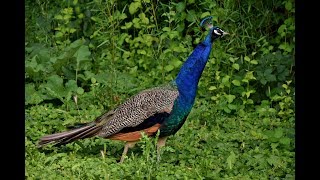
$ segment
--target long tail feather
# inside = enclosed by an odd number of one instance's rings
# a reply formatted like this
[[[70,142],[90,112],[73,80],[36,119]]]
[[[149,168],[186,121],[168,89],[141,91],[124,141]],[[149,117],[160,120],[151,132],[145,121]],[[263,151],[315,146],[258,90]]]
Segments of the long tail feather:
[[[55,143],[57,146],[69,143],[79,139],[82,139],[91,137],[95,135],[101,130],[101,126],[97,126],[94,124],[88,124],[81,127],[80,127],[67,131],[44,136],[45,137],[40,138],[40,140],[38,144],[38,147],[41,147],[46,145],[50,143]]]

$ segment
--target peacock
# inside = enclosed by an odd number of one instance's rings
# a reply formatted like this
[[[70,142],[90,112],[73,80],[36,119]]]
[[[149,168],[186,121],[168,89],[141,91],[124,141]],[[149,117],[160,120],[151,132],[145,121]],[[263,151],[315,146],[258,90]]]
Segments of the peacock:
[[[191,110],[194,103],[199,80],[209,57],[212,47],[213,42],[220,37],[229,34],[218,27],[212,26],[212,15],[203,19],[199,25],[203,28],[208,29],[209,33],[202,42],[198,44],[182,66],[176,78],[172,81],[165,85],[144,90],[128,99],[123,103],[114,109],[107,112],[98,117],[93,121],[67,131],[44,136],[40,138],[38,146],[41,147],[50,143],[54,143],[57,146],[66,144],[74,141],[80,139],[88,138],[96,136],[108,139],[126,141],[120,161],[121,164],[125,158],[129,148],[132,148],[139,141],[142,136],[142,132],[148,136],[155,137],[159,130],[157,145],[157,160],[160,161],[160,149],[164,146],[168,136],[173,135],[180,129],[186,120]]]

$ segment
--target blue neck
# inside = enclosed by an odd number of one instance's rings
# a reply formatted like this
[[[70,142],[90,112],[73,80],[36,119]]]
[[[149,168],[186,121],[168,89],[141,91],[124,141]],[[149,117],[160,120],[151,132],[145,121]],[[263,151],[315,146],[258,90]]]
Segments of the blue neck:
[[[213,42],[214,38],[212,36],[212,28],[209,33],[203,42],[197,45],[197,46],[192,53],[188,58],[181,68],[179,73],[176,79],[175,78],[175,82],[178,88],[179,93],[178,102],[180,105],[184,105],[190,108],[191,110],[192,105],[193,105],[196,94],[198,83],[205,66],[208,60]]]
[[[166,136],[174,134],[181,128],[190,112],[195,100],[196,93],[199,80],[210,55],[212,44],[215,37],[212,37],[212,33],[213,29],[211,29],[209,33],[206,37],[204,41],[197,46],[192,53],[188,58],[181,68],[179,73],[177,77],[173,82],[173,84],[178,87],[179,95],[175,102],[172,110],[169,117],[162,124],[160,128],[160,137]]]

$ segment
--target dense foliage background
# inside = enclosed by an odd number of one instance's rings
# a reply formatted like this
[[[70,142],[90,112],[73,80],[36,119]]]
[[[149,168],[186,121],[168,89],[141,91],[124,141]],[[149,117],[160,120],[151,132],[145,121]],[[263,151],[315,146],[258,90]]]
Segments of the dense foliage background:
[[[295,167],[295,117],[294,113],[295,83],[295,67],[294,63],[295,51],[295,5],[293,0],[275,0],[271,1],[253,0],[202,0],[169,1],[147,0],[106,0],[68,0],[60,1],[38,0],[26,0],[25,4],[26,12],[25,73],[26,145],[26,179],[294,179]],[[181,66],[196,45],[207,35],[199,26],[201,19],[209,15],[213,16],[214,24],[232,34],[215,42],[209,61],[200,80],[196,103],[187,121],[177,134],[169,138],[163,152],[161,162],[156,163],[155,139],[145,138],[128,153],[128,157],[123,164],[118,164],[123,148],[123,142],[104,140],[100,138],[85,139],[59,148],[49,146],[43,149],[37,149],[37,140],[43,135],[65,130],[67,126],[90,121],[102,113],[119,105],[127,98],[141,90],[168,82],[176,76]]]

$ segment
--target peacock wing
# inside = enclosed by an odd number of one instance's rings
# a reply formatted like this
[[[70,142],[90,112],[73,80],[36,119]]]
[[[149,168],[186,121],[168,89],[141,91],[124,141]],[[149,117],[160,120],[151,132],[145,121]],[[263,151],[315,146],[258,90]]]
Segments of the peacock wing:
[[[154,88],[140,92],[140,93],[130,98],[125,102],[115,109],[97,118],[95,122],[101,124],[102,128],[98,135],[102,137],[108,137],[117,133],[124,129],[129,129],[132,127],[136,127],[142,124],[146,124],[145,120],[146,121],[150,121],[158,117],[162,114],[168,114],[171,112],[174,102],[179,94],[177,88],[162,87],[160,88]]]

